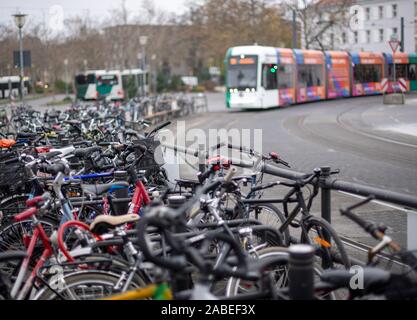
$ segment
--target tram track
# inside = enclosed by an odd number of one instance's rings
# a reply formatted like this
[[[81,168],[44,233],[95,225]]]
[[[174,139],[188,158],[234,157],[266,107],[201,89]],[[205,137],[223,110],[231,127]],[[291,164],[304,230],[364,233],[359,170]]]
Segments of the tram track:
[[[356,129],[348,128],[337,116],[334,124],[330,123],[310,124],[306,123],[308,119],[309,115],[300,115],[286,119],[284,124],[287,130],[305,140],[320,144],[325,146],[330,147],[342,152],[350,152],[358,156],[389,163],[396,166],[405,166],[415,169],[417,165],[417,146],[410,147],[401,145],[388,141],[383,141],[377,136],[367,135],[362,132],[358,133]],[[374,143],[378,140],[378,144]]]

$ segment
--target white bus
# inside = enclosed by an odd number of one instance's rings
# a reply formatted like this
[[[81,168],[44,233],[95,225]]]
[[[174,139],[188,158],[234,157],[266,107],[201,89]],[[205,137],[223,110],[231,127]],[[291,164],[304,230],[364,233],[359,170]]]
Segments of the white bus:
[[[115,101],[124,100],[143,93],[139,90],[142,88],[143,80],[145,83],[145,94],[148,93],[147,75],[140,69],[132,69],[123,71],[115,70],[108,71],[106,70],[96,70],[88,71],[75,77],[75,85],[78,99],[83,100],[92,100],[105,99]]]
[[[0,99],[10,99],[11,96],[16,97],[20,96],[19,95],[20,89],[19,91],[20,85],[20,77],[18,76],[9,76],[7,77],[0,77]],[[30,79],[26,77],[24,79],[24,95],[27,95],[29,92]]]

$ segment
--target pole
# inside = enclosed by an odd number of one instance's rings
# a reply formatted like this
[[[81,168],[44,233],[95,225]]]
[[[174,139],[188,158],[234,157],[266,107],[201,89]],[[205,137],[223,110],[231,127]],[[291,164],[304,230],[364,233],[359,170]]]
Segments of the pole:
[[[298,39],[297,32],[296,13],[296,12],[297,11],[293,10],[292,28],[293,40],[293,49],[296,49],[297,47],[297,37]]]
[[[65,67],[65,83],[66,93],[66,97],[70,96],[69,95],[68,88],[68,62],[66,59],[64,63]]]
[[[313,247],[305,245],[294,245],[289,250],[289,296],[291,300],[299,301],[300,300],[314,300],[314,264],[315,250]]]
[[[394,71],[393,69],[394,85],[394,92],[395,94],[397,90],[396,87],[397,89],[396,73],[396,68],[395,53],[396,53],[394,50],[393,55],[393,67]]]
[[[401,17],[401,52],[405,52],[405,45],[404,41],[405,39],[404,40],[405,34],[404,34],[405,32],[405,26],[404,17]]]
[[[23,45],[23,41],[22,28],[19,28],[19,41],[20,59],[20,99],[23,105],[24,99],[24,72]]]
[[[146,56],[145,47],[143,44],[142,49],[142,69],[143,73],[142,78],[142,94],[144,98],[146,94],[145,90],[146,72],[145,67],[146,69],[146,61],[145,63]]]

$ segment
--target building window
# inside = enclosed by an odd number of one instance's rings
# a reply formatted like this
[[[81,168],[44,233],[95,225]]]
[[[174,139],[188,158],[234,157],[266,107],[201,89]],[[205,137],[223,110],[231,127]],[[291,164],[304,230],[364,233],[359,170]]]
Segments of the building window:
[[[384,29],[379,29],[379,42],[384,42]]]
[[[371,43],[371,31],[370,30],[366,30],[366,41],[367,43]]]
[[[370,7],[367,7],[365,11],[366,13],[366,19],[367,21],[371,20],[371,11]]]
[[[358,33],[356,30],[354,33],[354,43],[357,44],[358,44],[359,40],[358,37]]]
[[[398,27],[397,29],[396,27],[392,29],[392,33],[396,35],[398,35]]]
[[[379,16],[378,14],[379,18],[379,19],[383,19],[384,17],[384,8],[383,6],[379,6],[378,8]]]
[[[398,7],[397,4],[393,4],[392,7],[392,17],[395,18],[396,18],[398,13],[397,10]]]

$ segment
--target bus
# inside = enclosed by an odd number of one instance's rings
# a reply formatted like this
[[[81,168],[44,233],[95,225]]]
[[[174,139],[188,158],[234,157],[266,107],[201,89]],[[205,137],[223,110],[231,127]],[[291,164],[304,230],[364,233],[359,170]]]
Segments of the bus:
[[[407,82],[409,91],[417,90],[417,54],[411,54],[397,53],[394,58],[389,54],[366,52],[351,53],[343,51],[325,51],[290,49],[259,46],[242,46],[230,48],[227,52],[225,61],[226,67],[226,104],[228,108],[247,109],[264,109],[314,101],[361,96],[377,95],[382,93],[381,80],[387,77],[391,83],[391,88],[397,86],[393,82],[393,61],[396,61],[397,78],[404,78]]]
[[[140,89],[142,85],[143,81],[145,81],[145,94],[148,94],[148,86],[146,73],[145,73],[140,69],[132,69],[123,71],[115,70],[94,70],[79,74],[75,78],[75,86],[77,99],[86,101],[91,100],[96,100],[105,99],[113,101],[119,101],[131,98],[141,93]]]
[[[97,84],[96,81],[98,72],[106,72],[104,71],[95,70],[91,70],[84,73],[81,73],[75,76],[75,83],[76,97],[77,99],[86,101],[91,100],[97,100],[98,98]]]
[[[0,99],[10,99],[11,95],[13,97],[19,97],[20,87],[20,77],[18,76],[8,76],[4,77],[0,77]],[[24,79],[24,95],[26,95],[30,93],[30,80],[27,76]]]

